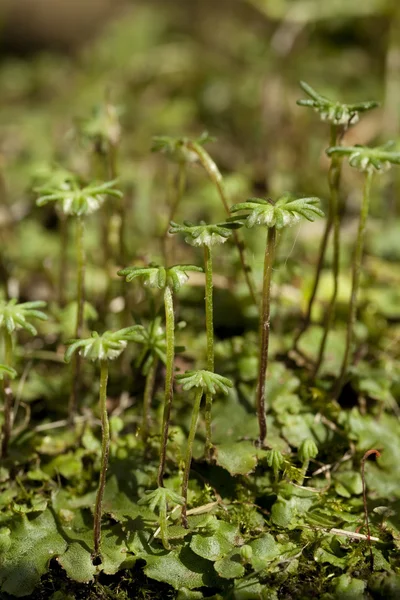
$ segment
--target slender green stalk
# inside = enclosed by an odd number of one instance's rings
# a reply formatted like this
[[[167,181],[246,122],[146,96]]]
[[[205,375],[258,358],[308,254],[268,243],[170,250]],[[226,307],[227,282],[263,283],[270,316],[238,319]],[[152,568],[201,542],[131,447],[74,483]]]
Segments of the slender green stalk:
[[[357,303],[360,280],[361,268],[366,224],[369,212],[370,194],[373,176],[372,170],[366,171],[363,195],[355,252],[353,260],[352,277],[352,286],[349,309],[346,338],[346,346],[339,377],[334,388],[334,397],[337,398],[342,390],[350,362],[351,350],[354,334],[354,329],[356,321]]]
[[[332,267],[333,281],[333,289],[331,298],[325,319],[323,336],[321,342],[318,356],[314,368],[314,376],[316,376],[322,363],[326,346],[327,338],[333,322],[335,313],[339,279],[340,255],[340,216],[339,191],[341,172],[341,159],[333,154],[329,171],[330,205],[333,216],[333,263]]]
[[[214,370],[214,337],[213,314],[213,276],[212,255],[211,248],[205,244],[204,249],[205,277],[205,301],[206,323],[207,349],[207,370],[213,372]],[[205,417],[206,431],[206,439],[205,443],[206,455],[210,460],[212,447],[211,438],[211,413],[213,396],[208,392],[206,395]]]
[[[201,388],[195,391],[196,393],[192,413],[191,423],[188,437],[184,471],[182,485],[182,496],[184,499],[181,516],[182,520],[182,525],[186,528],[188,527],[187,518],[187,497],[189,477],[192,457],[193,449],[193,445],[197,427],[203,390]]]
[[[165,388],[164,405],[161,438],[160,461],[159,465],[157,482],[159,487],[163,487],[163,480],[165,468],[166,456],[170,418],[173,396],[174,364],[174,348],[175,344],[174,321],[174,312],[172,291],[169,286],[166,286],[164,292],[164,298],[166,325],[166,369]]]
[[[77,265],[77,291],[76,295],[77,305],[77,314],[75,332],[75,338],[81,338],[84,319],[84,305],[85,301],[84,292],[84,287],[85,267],[86,261],[84,245],[84,223],[82,217],[76,217],[76,224],[77,228],[76,239]],[[69,418],[71,422],[76,415],[78,406],[78,400],[80,384],[81,358],[77,353],[74,357],[72,367],[73,387],[69,404]]]
[[[260,325],[259,370],[256,397],[257,414],[259,425],[259,438],[258,442],[261,447],[264,443],[267,432],[266,416],[265,409],[265,381],[268,362],[269,337],[270,329],[270,299],[272,272],[275,254],[276,234],[276,227],[270,227],[268,230],[267,239],[264,262],[263,283],[262,308],[260,314]]]
[[[68,258],[67,254],[68,250],[68,216],[63,212],[59,210],[60,228],[60,241],[61,245],[60,248],[59,263],[58,286],[58,302],[61,308],[65,305],[65,294],[67,286],[66,284],[67,278]]]
[[[164,502],[160,504],[159,511],[159,523],[161,536],[163,547],[167,550],[171,548],[168,538],[167,512],[167,504],[168,503]]]
[[[296,348],[300,339],[311,323],[312,312],[319,284],[325,258],[329,236],[333,226],[336,228],[340,227],[339,215],[338,190],[340,179],[340,162],[332,158],[328,176],[330,191],[330,200],[327,218],[323,235],[321,240],[313,285],[307,307],[306,314],[304,318],[303,323],[296,336],[294,343],[294,348]],[[339,258],[339,228],[334,232],[334,263],[333,267],[334,273],[334,286],[337,291],[337,276],[335,273],[335,260]],[[330,147],[335,146],[338,142],[338,126],[331,123],[330,132]],[[330,323],[326,325],[326,331],[330,327]],[[336,302],[336,292],[334,292]]]
[[[13,417],[13,396],[10,383],[10,378],[6,375],[4,375],[2,385],[3,383],[4,420],[2,433],[1,456],[2,458],[6,458],[8,454],[8,448],[11,436]],[[4,354],[5,364],[8,366],[12,366],[13,361],[12,342],[11,334],[5,328],[3,331],[4,339]]]
[[[217,190],[227,215],[230,216],[230,209],[223,182],[223,179],[218,167],[201,145],[195,142],[190,141],[188,144],[189,149],[196,153],[200,162],[215,186]],[[250,295],[255,305],[258,305],[257,294],[251,272],[251,268],[246,259],[244,243],[242,238],[237,231],[233,230],[233,234],[234,242],[238,249],[240,260]]]
[[[99,399],[101,416],[102,432],[102,445],[101,466],[98,491],[96,497],[94,516],[94,558],[98,557],[100,553],[101,537],[101,527],[102,503],[106,482],[106,473],[108,465],[110,438],[110,430],[106,403],[107,399],[108,364],[107,360],[103,360],[100,364],[101,371],[100,376],[100,390]]]
[[[143,405],[142,424],[141,431],[142,439],[145,445],[147,441],[149,429],[149,419],[151,403],[153,395],[154,390],[154,386],[156,375],[158,363],[158,359],[154,357],[147,374],[146,379],[143,400]]]

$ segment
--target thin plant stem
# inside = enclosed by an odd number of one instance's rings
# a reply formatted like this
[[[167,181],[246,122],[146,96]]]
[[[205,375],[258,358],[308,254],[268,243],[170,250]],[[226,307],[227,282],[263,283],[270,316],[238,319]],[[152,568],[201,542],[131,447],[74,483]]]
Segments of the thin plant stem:
[[[200,411],[201,402],[203,391],[200,387],[196,392],[192,413],[190,428],[187,443],[187,447],[185,461],[185,465],[182,484],[182,496],[184,499],[181,515],[182,521],[182,525],[186,528],[188,527],[187,518],[187,497],[189,477],[192,458],[194,440],[196,432],[198,419]]]
[[[229,203],[226,194],[221,173],[215,163],[201,145],[195,142],[188,142],[188,148],[197,154],[200,162],[215,186],[219,195],[227,215],[230,216]],[[243,271],[250,295],[255,305],[258,305],[257,294],[251,272],[251,268],[246,259],[244,243],[242,237],[238,232],[234,230],[232,235],[236,246],[237,246]]]
[[[151,364],[148,372],[146,378],[143,400],[143,406],[142,423],[141,432],[143,443],[146,445],[149,431],[149,423],[151,403],[154,391],[154,386],[156,375],[158,363],[158,359],[154,357]]]
[[[166,228],[164,232],[162,242],[164,251],[165,263],[172,263],[171,257],[169,256],[168,241],[169,239],[168,234],[170,226],[170,222],[174,219],[177,211],[181,202],[185,191],[186,185],[186,167],[184,162],[180,162],[178,167],[177,184],[174,193],[174,198],[169,208],[169,214]]]
[[[353,260],[352,277],[352,285],[347,326],[345,351],[339,377],[334,387],[334,397],[337,398],[341,392],[350,362],[352,345],[356,320],[357,307],[357,303],[360,281],[362,259],[366,226],[369,210],[371,185],[372,185],[373,171],[366,171],[363,195],[355,252]]]
[[[214,373],[214,337],[213,314],[213,276],[212,255],[211,248],[205,244],[204,249],[205,279],[205,302],[206,324],[207,350],[207,370]],[[209,393],[206,394],[205,415],[206,435],[205,448],[207,458],[210,459],[212,446],[211,439],[211,413],[213,396]]]
[[[330,194],[331,195],[325,227],[320,245],[314,280],[304,319],[302,325],[297,334],[294,343],[296,349],[300,339],[311,323],[312,312],[322,272],[330,233],[335,222],[337,221],[337,226],[340,227],[339,216],[338,193],[338,189],[340,178],[340,167],[338,174],[335,164],[339,159],[332,159],[328,176],[329,180]],[[336,146],[338,142],[338,127],[332,124],[330,131],[330,147]],[[334,248],[334,262],[335,260],[335,255],[339,256],[339,247]],[[334,273],[334,285],[338,284]],[[339,236],[337,238],[335,243],[339,244]]]
[[[161,438],[160,460],[157,481],[159,487],[163,487],[163,480],[165,468],[168,437],[170,418],[173,396],[174,364],[174,348],[175,344],[174,321],[174,312],[172,291],[168,285],[164,292],[164,300],[166,324],[166,371],[165,386],[164,405]]]
[[[66,284],[67,280],[68,256],[67,254],[68,250],[68,216],[60,211],[59,215],[60,229],[60,248],[59,263],[58,286],[58,302],[60,307],[64,307],[66,298],[65,294],[67,286]]]
[[[162,542],[164,549],[169,550],[171,546],[170,546],[168,538],[168,534],[167,513],[167,502],[162,502],[159,508],[159,523]]]
[[[77,268],[77,290],[76,294],[77,308],[77,312],[75,332],[75,337],[80,338],[82,334],[84,319],[84,308],[85,298],[84,289],[85,267],[86,261],[84,245],[84,223],[82,217],[77,217],[76,222],[77,231],[76,236]],[[78,399],[80,386],[81,358],[78,352],[74,357],[72,364],[73,389],[70,397],[69,408],[69,417],[71,424],[76,415],[78,406]]]
[[[338,290],[340,261],[340,218],[339,195],[339,191],[341,172],[341,166],[342,162],[340,158],[333,156],[329,172],[330,202],[333,215],[333,263],[332,267],[333,281],[333,289],[332,294],[325,319],[323,336],[321,342],[317,359],[314,367],[314,371],[313,375],[316,376],[321,366],[325,351],[328,335],[333,323],[335,313]]]
[[[1,458],[6,458],[8,454],[8,449],[11,436],[13,421],[13,396],[10,383],[10,378],[4,373],[3,382],[4,420],[2,433],[1,454]],[[4,328],[4,354],[5,364],[8,366],[12,366],[13,351],[11,334]]]
[[[99,400],[101,416],[102,432],[102,444],[101,465],[99,483],[98,489],[96,497],[94,516],[94,553],[93,558],[98,557],[100,553],[101,537],[101,528],[102,504],[106,482],[106,474],[108,465],[110,438],[110,430],[106,403],[107,399],[108,364],[106,360],[102,360],[100,364],[101,371],[100,374],[100,387]]]
[[[258,444],[263,447],[267,432],[265,405],[265,383],[268,359],[270,324],[271,279],[275,253],[276,237],[276,228],[271,226],[268,230],[264,262],[263,283],[262,307],[260,312],[259,353],[259,367],[258,380],[256,394],[256,403],[259,426],[259,435]]]
[[[379,451],[375,449],[369,449],[363,456],[361,463],[362,493],[363,491],[363,504],[365,517],[365,521],[367,530],[367,537],[369,549],[371,570],[373,570],[374,566],[374,559],[372,551],[371,542],[371,534],[370,530],[368,513],[367,496],[366,486],[365,479],[365,463],[369,456],[374,455],[379,458],[381,455]]]

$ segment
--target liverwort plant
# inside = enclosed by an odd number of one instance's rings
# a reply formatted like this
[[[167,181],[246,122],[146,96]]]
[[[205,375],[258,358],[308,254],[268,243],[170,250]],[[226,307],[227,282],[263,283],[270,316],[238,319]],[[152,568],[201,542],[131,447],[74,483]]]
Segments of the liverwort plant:
[[[374,148],[362,146],[343,147],[339,146],[327,149],[328,156],[336,155],[348,158],[349,165],[365,174],[364,187],[355,250],[352,265],[352,284],[347,326],[345,350],[339,376],[334,389],[335,398],[339,395],[343,387],[350,362],[357,308],[357,302],[359,287],[366,225],[369,212],[370,196],[374,173],[384,173],[394,165],[400,165],[400,152],[393,151],[394,143],[390,142]]]
[[[105,488],[108,463],[110,439],[110,431],[107,408],[108,362],[119,357],[126,347],[129,341],[136,341],[140,326],[132,326],[114,332],[107,331],[101,335],[93,331],[91,337],[84,339],[76,339],[66,342],[69,346],[65,353],[65,361],[69,363],[73,355],[77,352],[84,358],[100,364],[100,381],[99,402],[102,430],[102,448],[100,476],[94,511],[94,548],[93,559],[100,556],[102,503]]]
[[[177,380],[185,391],[195,389],[195,397],[193,405],[191,423],[188,437],[184,471],[182,485],[182,495],[184,502],[182,509],[182,525],[187,528],[187,497],[190,469],[193,451],[193,445],[197,428],[197,424],[200,412],[201,400],[205,393],[212,397],[219,393],[227,395],[230,389],[233,385],[231,381],[227,378],[207,370],[192,370],[176,376]]]
[[[277,232],[300,221],[301,217],[313,222],[317,216],[323,216],[323,212],[319,207],[319,199],[314,197],[296,198],[286,193],[276,201],[253,198],[235,205],[231,209],[232,213],[242,212],[246,227],[251,228],[258,225],[266,226],[268,230],[264,261],[262,303],[260,314],[259,353],[259,365],[256,398],[256,403],[259,426],[259,433],[258,444],[262,446],[265,441],[267,430],[265,407],[265,384],[268,361],[270,322],[271,287],[272,272],[274,261]]]
[[[185,237],[185,241],[192,246],[203,247],[204,251],[205,293],[206,330],[207,344],[207,370],[213,372],[214,370],[214,336],[213,313],[213,278],[212,247],[218,245],[225,243],[231,234],[232,230],[241,226],[239,223],[231,222],[212,225],[208,225],[202,221],[198,226],[185,220],[182,226],[171,221],[170,233],[182,233]],[[206,422],[206,454],[210,459],[212,446],[211,441],[211,417],[212,395],[207,392],[206,397],[205,422]]]
[[[315,458],[318,454],[318,448],[313,439],[308,438],[302,442],[298,450],[298,458],[302,464],[301,471],[301,477],[300,484],[302,485],[304,481],[309,465],[311,459]]]
[[[312,311],[320,280],[330,233],[333,226],[333,260],[332,264],[333,290],[329,305],[325,318],[324,331],[316,363],[314,369],[314,375],[318,372],[323,359],[328,334],[333,321],[338,289],[340,250],[340,219],[339,190],[341,174],[341,156],[335,153],[331,158],[328,174],[328,181],[330,194],[327,218],[323,235],[321,240],[314,280],[304,320],[295,340],[295,347],[301,336],[310,324]],[[347,128],[358,122],[361,114],[378,106],[377,102],[372,101],[349,104],[333,101],[315,91],[310,85],[301,81],[300,86],[310,98],[297,100],[297,104],[301,106],[310,107],[319,114],[321,120],[329,124],[330,130],[330,146],[337,146]]]
[[[204,147],[204,144],[214,139],[205,132],[198,139],[194,140],[187,137],[176,138],[166,137],[161,137],[155,138],[155,142],[154,149],[160,150],[170,156],[174,157],[178,162],[184,160],[186,164],[195,162],[199,162],[206,172],[209,178],[215,187],[220,198],[226,213],[229,217],[229,203],[222,176],[216,164]],[[247,262],[243,241],[237,231],[233,231],[233,236],[236,247],[237,246],[243,271],[248,288],[250,296],[255,304],[258,304],[256,291],[251,272],[251,268]]]
[[[11,436],[13,417],[13,397],[10,385],[10,379],[15,377],[15,372],[11,365],[14,363],[13,343],[18,330],[23,329],[35,337],[37,331],[30,321],[33,319],[47,320],[47,315],[39,309],[46,307],[46,302],[42,301],[34,301],[22,303],[17,303],[16,298],[9,301],[0,301],[0,329],[2,333],[4,352],[4,361],[6,366],[2,369],[2,373],[4,412],[4,420],[2,433],[1,454],[3,458],[7,456],[9,443]]]
[[[136,341],[142,345],[142,349],[137,358],[136,363],[145,377],[145,386],[143,400],[143,405],[141,431],[141,436],[144,443],[146,443],[148,437],[151,402],[153,395],[157,369],[160,360],[165,365],[167,360],[166,347],[165,331],[161,324],[161,317],[158,316],[150,322],[147,328],[142,327],[138,333]]]
[[[119,119],[121,109],[107,100],[94,108],[90,116],[80,122],[80,132],[84,140],[88,141],[92,148],[92,155],[94,159],[94,172],[96,178],[115,180],[118,176],[118,157],[121,138],[121,127]],[[126,257],[126,233],[125,228],[126,224],[125,203],[123,194],[121,194],[116,212],[119,218],[119,236],[118,261],[123,265]],[[102,239],[105,263],[108,264],[110,257],[110,216],[106,204],[102,210]]]
[[[65,214],[76,218],[76,238],[77,282],[76,297],[77,309],[75,333],[76,338],[80,338],[83,332],[85,295],[84,286],[84,279],[86,260],[84,241],[84,219],[99,209],[107,196],[121,197],[121,192],[115,188],[115,181],[99,183],[93,183],[82,187],[76,179],[60,185],[51,184],[41,186],[38,190],[41,196],[37,199],[37,206],[43,206],[51,202],[56,202],[58,206]],[[77,411],[80,376],[80,360],[78,354],[73,364],[73,387],[69,407],[69,416],[72,421]]]
[[[118,271],[118,275],[124,277],[128,283],[137,278],[142,280],[144,286],[163,290],[166,330],[166,369],[164,403],[163,418],[161,436],[160,460],[157,481],[159,487],[163,487],[163,480],[165,467],[171,408],[173,399],[174,366],[175,344],[175,325],[173,299],[173,294],[178,292],[187,281],[189,277],[188,272],[193,271],[198,272],[202,272],[203,268],[193,265],[177,265],[167,268],[160,266],[151,264],[147,267],[128,267]]]
[[[184,498],[172,490],[164,487],[159,487],[154,490],[146,491],[144,496],[138,501],[138,505],[149,505],[149,507],[154,513],[157,508],[159,517],[159,524],[162,543],[165,549],[169,551],[170,547],[168,536],[168,530],[167,519],[168,505],[173,504],[176,506],[184,506]]]

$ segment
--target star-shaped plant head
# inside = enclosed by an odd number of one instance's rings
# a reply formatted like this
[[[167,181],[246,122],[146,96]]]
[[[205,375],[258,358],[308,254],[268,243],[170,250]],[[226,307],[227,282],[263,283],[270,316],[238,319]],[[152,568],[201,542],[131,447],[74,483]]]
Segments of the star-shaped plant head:
[[[22,329],[26,330],[32,335],[36,335],[37,331],[30,321],[32,319],[47,320],[48,317],[45,313],[38,309],[46,307],[46,302],[42,301],[34,301],[17,304],[17,299],[13,299],[7,302],[3,300],[0,303],[0,328],[6,329],[7,333],[11,335],[17,330]]]
[[[144,286],[152,288],[164,289],[168,287],[175,293],[179,291],[182,286],[188,281],[189,277],[188,272],[203,272],[203,268],[193,265],[177,265],[167,268],[152,263],[147,267],[140,267],[134,266],[125,268],[117,272],[118,275],[124,277],[127,282],[130,282],[137,278],[141,279]]]
[[[95,183],[81,186],[77,181],[68,182],[58,186],[42,185],[37,191],[41,194],[36,203],[39,206],[43,206],[50,202],[57,202],[65,214],[79,217],[88,215],[96,211],[103,203],[107,196],[122,197],[122,193],[114,187],[116,180],[107,182]]]
[[[241,223],[235,221],[208,225],[203,220],[197,225],[185,220],[182,225],[171,221],[171,226],[168,232],[172,234],[179,233],[185,235],[185,241],[192,246],[207,246],[209,247],[225,243],[232,233],[232,230],[241,227]]]
[[[184,498],[175,492],[165,487],[159,487],[152,491],[146,491],[144,496],[138,502],[139,505],[149,505],[150,510],[154,512],[158,511],[161,536],[163,545],[166,550],[170,550],[170,545],[168,541],[167,528],[167,517],[168,505],[171,504],[181,506],[184,504]]]
[[[136,325],[113,332],[107,331],[100,335],[96,332],[92,332],[91,337],[84,339],[70,340],[65,343],[69,346],[66,350],[64,360],[68,363],[71,359],[74,352],[79,351],[79,354],[92,362],[113,360],[119,357],[122,352],[126,348],[129,341],[136,341],[140,339],[141,331],[141,326]]]
[[[3,364],[0,364],[0,381],[1,381],[6,377],[12,379],[14,379],[17,375],[17,371],[13,368]]]
[[[297,104],[301,106],[312,107],[320,116],[321,120],[331,123],[333,125],[339,125],[347,127],[358,122],[360,113],[370,110],[379,106],[379,102],[371,101],[363,102],[351,104],[347,104],[335,101],[332,101],[316,92],[311,86],[300,80],[300,86],[310,98],[297,100]]]
[[[207,370],[190,370],[182,374],[176,376],[177,382],[181,384],[183,389],[187,391],[194,388],[199,389],[208,394],[215,395],[220,392],[225,395],[229,394],[229,389],[233,387],[233,383],[227,378]]]
[[[83,138],[89,141],[99,153],[106,153],[109,146],[118,146],[121,135],[121,128],[119,120],[121,109],[109,102],[105,102],[94,107],[90,117],[80,122],[80,132]]]
[[[390,169],[392,165],[400,165],[400,152],[394,150],[397,144],[391,140],[385,144],[374,148],[358,145],[347,147],[338,146],[327,148],[326,153],[330,156],[335,155],[348,157],[349,165],[363,172],[374,172],[383,173]]]
[[[204,132],[197,139],[193,140],[187,137],[154,136],[153,139],[152,152],[160,152],[166,155],[171,161],[178,163],[191,163],[199,160],[198,154],[191,149],[188,145],[192,142],[194,142],[198,145],[203,146],[207,143],[216,140],[207,133],[209,132]]]
[[[256,225],[264,225],[268,227],[274,227],[279,230],[285,227],[294,225],[303,217],[310,221],[314,221],[317,216],[321,217],[325,215],[319,207],[320,200],[315,197],[296,198],[289,194],[284,194],[274,203],[268,199],[251,198],[245,202],[234,205],[230,211],[234,213],[244,211],[245,227],[250,228]]]

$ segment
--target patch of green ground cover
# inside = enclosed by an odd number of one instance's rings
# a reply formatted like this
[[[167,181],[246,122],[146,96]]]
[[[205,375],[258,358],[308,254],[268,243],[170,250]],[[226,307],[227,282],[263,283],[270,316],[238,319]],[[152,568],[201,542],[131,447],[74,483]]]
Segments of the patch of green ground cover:
[[[318,163],[325,134],[295,108],[297,77],[301,75],[319,81],[329,98],[340,88],[350,98],[382,96],[377,63],[371,52],[372,41],[356,38],[372,27],[359,16],[341,25],[336,14],[324,16],[315,37],[303,32],[286,57],[277,57],[265,36],[243,26],[237,13],[222,21],[218,53],[199,24],[183,35],[182,15],[138,7],[134,15],[116,23],[77,60],[36,58],[32,63],[11,62],[0,68],[0,79],[22,81],[16,90],[6,86],[0,125],[8,196],[3,204],[0,271],[3,293],[29,300],[47,299],[49,320],[40,324],[38,337],[20,336],[13,349],[18,378],[11,383],[16,414],[9,458],[0,466],[0,580],[4,597],[61,598],[315,598],[397,598],[399,587],[398,397],[399,392],[398,333],[396,298],[396,200],[387,179],[372,192],[373,227],[367,236],[355,354],[342,395],[335,399],[329,391],[341,368],[349,292],[352,239],[344,239],[334,331],[328,334],[325,358],[315,380],[310,378],[310,366],[317,357],[322,334],[321,319],[331,297],[329,253],[312,325],[301,340],[298,354],[292,352],[293,334],[306,307],[320,231],[306,228],[287,230],[277,246],[271,293],[270,361],[266,383],[268,446],[258,448],[253,444],[259,433],[254,401],[258,368],[257,311],[248,294],[235,247],[230,241],[213,253],[214,293],[215,372],[231,378],[235,388],[214,400],[210,430],[201,416],[194,444],[187,498],[187,528],[182,526],[180,496],[192,407],[192,397],[175,385],[165,462],[166,507],[155,512],[141,502],[156,486],[165,375],[163,350],[153,375],[147,433],[143,435],[142,405],[150,347],[127,347],[120,365],[110,364],[107,408],[110,413],[110,460],[102,508],[102,562],[93,561],[93,510],[100,467],[100,418],[96,370],[88,363],[81,373],[80,415],[69,429],[67,407],[72,377],[62,362],[65,341],[74,336],[76,273],[74,266],[74,230],[69,230],[65,307],[57,304],[60,214],[50,207],[34,208],[32,177],[48,160],[75,170],[86,184],[93,180],[93,158],[86,138],[71,135],[73,117],[87,118],[95,104],[104,104],[104,87],[110,86],[114,100],[122,105],[118,187],[125,195],[129,229],[125,248],[128,263],[140,268],[153,259],[162,264],[164,235],[178,173],[150,151],[152,137],[157,133],[198,135],[205,127],[219,136],[211,151],[225,178],[231,205],[251,196],[281,194],[284,189],[310,190],[325,200],[328,191]],[[85,323],[99,332],[139,323],[147,327],[161,316],[160,299],[144,286],[123,287],[116,275],[119,265],[120,206],[108,197],[110,264],[104,264],[100,220],[87,221],[85,246],[87,251]],[[176,303],[176,358],[179,371],[207,368],[203,282],[195,272]],[[215,191],[195,162],[187,167],[187,188],[176,219],[219,224],[226,216]],[[264,236],[244,234],[257,289],[261,289]],[[365,466],[373,565],[371,572],[360,469],[363,454],[375,447],[382,455]],[[201,265],[203,249],[189,248],[175,238],[170,240],[175,263]],[[337,74],[335,85],[323,83],[322,56]],[[358,205],[352,199],[344,225],[353,227]],[[343,194],[356,187],[354,175],[344,171]],[[389,217],[380,206],[386,199],[393,205]],[[286,24],[283,20],[274,34],[284,35]],[[355,70],[350,57],[363,56]],[[264,25],[273,31],[276,15]],[[203,454],[211,436],[210,457]],[[387,10],[371,3],[371,11]],[[267,91],[260,95],[260,81]]]

